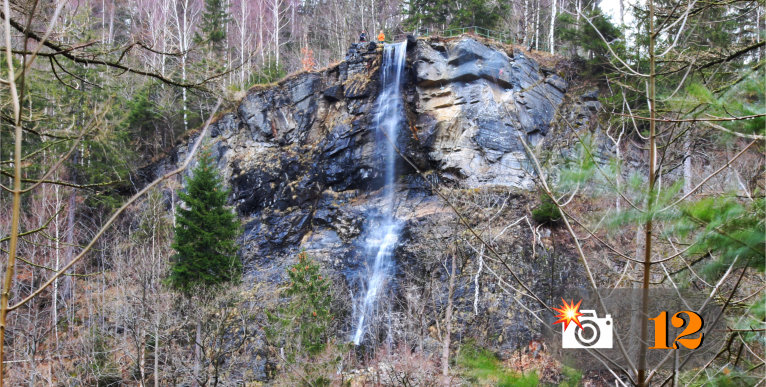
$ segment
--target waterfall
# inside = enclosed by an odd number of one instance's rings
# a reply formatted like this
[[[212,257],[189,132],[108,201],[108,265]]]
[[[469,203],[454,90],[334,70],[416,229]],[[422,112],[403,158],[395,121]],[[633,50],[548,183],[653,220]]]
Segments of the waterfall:
[[[394,258],[393,253],[399,238],[400,225],[394,216],[395,206],[395,170],[397,155],[394,145],[396,142],[399,130],[404,121],[403,101],[401,94],[401,77],[405,62],[407,42],[384,45],[383,58],[380,70],[381,76],[381,90],[377,100],[375,120],[378,141],[382,143],[385,150],[385,164],[383,194],[386,205],[384,209],[384,219],[381,225],[371,230],[365,242],[365,250],[367,258],[367,271],[363,277],[364,287],[354,309],[353,319],[356,323],[352,340],[356,346],[361,342],[372,317],[379,297],[393,274],[394,266]]]

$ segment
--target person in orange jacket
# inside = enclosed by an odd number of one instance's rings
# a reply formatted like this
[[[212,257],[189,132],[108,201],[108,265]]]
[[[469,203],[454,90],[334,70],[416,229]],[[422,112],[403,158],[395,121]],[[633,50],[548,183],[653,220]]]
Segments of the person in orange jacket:
[[[385,40],[385,36],[382,29],[380,31],[377,37],[379,42],[379,43],[383,43]]]

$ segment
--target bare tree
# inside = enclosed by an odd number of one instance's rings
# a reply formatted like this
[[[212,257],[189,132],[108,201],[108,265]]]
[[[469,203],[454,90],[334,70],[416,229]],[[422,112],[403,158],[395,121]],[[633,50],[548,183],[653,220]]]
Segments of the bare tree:
[[[65,2],[58,2],[50,17],[41,21],[46,30],[41,35],[29,28],[37,16],[33,7],[31,13],[18,15],[26,19],[26,23],[19,23],[12,19],[12,12],[9,0],[5,0],[2,11],[7,78],[2,80],[12,112],[8,123],[13,129],[14,139],[12,187],[1,186],[2,190],[11,194],[11,217],[8,241],[8,258],[5,268],[2,295],[0,299],[0,386],[5,379],[3,362],[6,348],[5,341],[8,325],[8,314],[32,301],[63,276],[93,248],[99,239],[123,211],[152,188],[168,178],[183,171],[197,150],[200,140],[190,151],[187,160],[177,169],[154,181],[127,200],[100,228],[77,254],[73,253],[71,259],[43,281],[25,293],[17,294],[15,303],[11,305],[11,290],[17,282],[16,267],[21,237],[45,230],[50,221],[33,230],[20,231],[22,204],[22,195],[27,195],[44,185],[65,186],[76,188],[84,188],[74,182],[51,180],[50,176],[56,176],[63,164],[77,149],[82,153],[85,149],[80,142],[86,130],[74,136],[62,131],[52,131],[45,134],[49,138],[67,140],[71,145],[57,157],[50,157],[41,174],[33,178],[23,171],[23,162],[38,152],[25,150],[24,134],[41,135],[30,129],[28,123],[22,115],[21,107],[27,85],[25,80],[35,60],[40,57],[49,58],[52,66],[59,56],[74,62],[90,63],[152,77],[174,83],[158,74],[136,69],[117,61],[99,58],[86,58],[49,39]],[[23,37],[20,42],[21,49],[15,51],[11,33],[12,29],[22,33]],[[17,52],[22,58],[18,73],[15,58]],[[30,41],[37,42],[34,50],[27,50]],[[100,124],[96,119],[87,130],[92,130]],[[74,245],[74,238],[69,238],[69,246]],[[205,137],[207,125],[199,137]],[[68,207],[73,211],[72,198]],[[68,222],[72,224],[71,215]]]

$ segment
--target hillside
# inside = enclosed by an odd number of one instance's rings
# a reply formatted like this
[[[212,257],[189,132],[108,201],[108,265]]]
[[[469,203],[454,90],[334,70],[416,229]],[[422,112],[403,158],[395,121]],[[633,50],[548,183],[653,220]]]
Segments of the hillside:
[[[571,128],[558,122],[557,115],[578,114],[579,126],[587,131],[599,106],[593,91],[584,96],[567,94],[571,86],[557,72],[554,58],[550,58],[553,68],[543,67],[520,48],[486,45],[468,36],[452,39],[412,39],[408,42],[402,89],[406,122],[396,140],[397,164],[395,217],[401,224],[401,236],[395,249],[395,273],[378,304],[378,319],[366,345],[374,348],[387,342],[411,341],[427,353],[438,353],[441,340],[437,331],[444,311],[449,274],[442,265],[453,256],[461,257],[453,290],[454,335],[478,340],[506,357],[542,334],[540,325],[526,318],[524,308],[538,308],[533,299],[519,301],[508,276],[511,267],[519,279],[547,301],[564,297],[566,288],[585,281],[574,250],[560,229],[551,229],[532,220],[530,210],[540,203],[533,182],[538,174],[530,165],[519,135],[532,147],[543,148],[549,139],[566,137]],[[366,272],[366,247],[375,230],[383,226],[385,209],[384,180],[386,138],[376,133],[375,114],[381,79],[381,47],[374,44],[353,44],[344,62],[326,70],[295,75],[275,86],[250,90],[233,112],[225,113],[210,126],[210,138],[203,140],[232,190],[231,202],[244,224],[241,254],[245,267],[245,288],[263,283],[276,289],[286,281],[286,273],[302,250],[318,262],[336,285],[334,296],[341,319],[334,327],[339,342],[353,333],[354,294],[359,292]],[[484,249],[468,232],[476,229],[501,254],[502,264],[488,252],[486,259],[475,253]],[[153,177],[175,167],[166,161],[153,165]],[[182,147],[169,160],[184,160],[186,148]],[[265,357],[258,362],[277,363],[277,359]]]
[[[434,7],[426,2],[413,2],[405,20],[398,2],[385,2],[382,14],[400,15],[386,35],[410,22],[419,26],[396,41],[347,43],[357,27],[339,19],[312,32],[293,22],[321,14],[322,7],[310,3],[273,6],[276,14],[233,1],[231,13],[220,1],[175,4],[175,28],[190,11],[195,23],[172,45],[177,53],[131,39],[140,35],[167,42],[161,32],[127,18],[113,5],[111,19],[126,30],[113,34],[109,23],[109,45],[92,41],[66,44],[66,33],[46,35],[32,21],[37,5],[30,10],[14,3],[14,19],[30,11],[29,24],[3,19],[19,36],[6,40],[7,68],[2,72],[3,126],[0,127],[0,251],[6,256],[4,291],[0,298],[0,385],[176,386],[759,385],[763,365],[764,218],[764,42],[756,32],[708,34],[712,21],[724,17],[695,7],[658,8],[667,23],[644,41],[642,28],[654,28],[654,2],[632,12],[642,23],[616,27],[593,5],[587,15],[545,4],[476,2],[469,12],[453,1]],[[147,4],[135,11],[172,26],[169,3]],[[508,31],[453,26],[457,19],[512,27]],[[266,47],[263,38],[245,30],[272,21]],[[432,19],[436,8],[454,11],[450,22]],[[361,5],[360,25],[378,26]],[[328,14],[344,15],[339,4],[325,5]],[[443,36],[420,25],[441,25]],[[238,25],[239,52],[230,36]]]

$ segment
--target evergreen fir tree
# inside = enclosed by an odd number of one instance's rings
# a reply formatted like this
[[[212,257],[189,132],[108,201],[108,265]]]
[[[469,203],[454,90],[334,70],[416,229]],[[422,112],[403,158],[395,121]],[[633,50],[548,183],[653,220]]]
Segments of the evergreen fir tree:
[[[178,252],[173,258],[168,284],[174,289],[189,297],[200,292],[204,295],[212,288],[223,283],[239,281],[242,269],[242,265],[236,254],[237,250],[236,239],[239,233],[239,226],[234,213],[225,206],[229,190],[225,189],[221,179],[216,170],[212,157],[208,154],[204,154],[186,182],[186,192],[179,192],[179,196],[185,205],[177,207],[175,237],[172,247]]]
[[[226,25],[229,19],[229,15],[224,0],[205,0],[205,10],[202,16],[201,29],[204,36],[201,40],[207,41],[213,49],[219,49],[222,42],[226,41]]]
[[[474,26],[491,29],[496,26],[502,14],[508,10],[509,6],[506,2],[493,2],[485,0],[413,0],[409,4],[408,17],[405,23],[412,28],[419,26],[429,26],[439,28],[456,28]]]
[[[296,356],[301,354],[316,355],[324,349],[329,336],[328,331],[334,318],[331,308],[332,304],[331,281],[320,273],[320,265],[310,258],[305,251],[298,254],[298,262],[287,270],[290,282],[285,291],[285,296],[289,297],[289,301],[272,313],[267,314],[272,325],[267,329],[267,338],[281,343],[287,351],[287,358],[291,361],[296,360]]]

